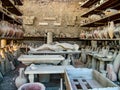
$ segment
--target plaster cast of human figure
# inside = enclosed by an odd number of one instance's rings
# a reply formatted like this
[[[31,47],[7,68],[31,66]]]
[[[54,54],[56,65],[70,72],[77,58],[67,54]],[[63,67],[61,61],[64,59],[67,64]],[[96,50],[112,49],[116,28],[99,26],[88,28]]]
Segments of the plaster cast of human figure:
[[[79,45],[75,44],[64,43],[60,43],[56,42],[54,45],[50,44],[42,44],[44,45],[37,47],[39,48],[32,48],[31,46],[27,46],[29,47],[31,51],[35,51],[46,50],[58,51],[69,50],[74,50],[72,51],[76,50],[76,52],[79,48]]]

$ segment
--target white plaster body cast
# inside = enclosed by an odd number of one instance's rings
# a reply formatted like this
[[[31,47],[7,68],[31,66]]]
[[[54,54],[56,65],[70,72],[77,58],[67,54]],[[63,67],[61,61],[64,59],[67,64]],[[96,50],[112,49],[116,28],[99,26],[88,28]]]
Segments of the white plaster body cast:
[[[30,51],[35,51],[46,50],[59,51],[68,50],[72,50],[77,51],[79,49],[79,45],[75,44],[64,43],[60,43],[56,42],[55,44],[44,44],[40,46],[37,48],[32,48],[31,46],[27,46],[30,48]]]

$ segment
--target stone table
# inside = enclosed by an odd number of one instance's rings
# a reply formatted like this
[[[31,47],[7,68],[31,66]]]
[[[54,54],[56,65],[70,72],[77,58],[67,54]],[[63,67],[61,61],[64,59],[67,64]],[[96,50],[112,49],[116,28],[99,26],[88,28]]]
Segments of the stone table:
[[[72,65],[62,66],[48,65],[35,65],[33,70],[29,65],[26,69],[25,71],[26,72],[24,73],[29,75],[29,80],[30,82],[34,82],[34,75],[37,74],[62,74],[60,73],[64,74],[65,69],[68,68],[74,68]]]
[[[47,63],[51,64],[55,64],[56,65],[62,61],[66,60],[65,59],[63,56],[59,55],[21,55],[18,59],[18,60],[27,65],[28,65],[32,63],[42,63],[49,64]]]

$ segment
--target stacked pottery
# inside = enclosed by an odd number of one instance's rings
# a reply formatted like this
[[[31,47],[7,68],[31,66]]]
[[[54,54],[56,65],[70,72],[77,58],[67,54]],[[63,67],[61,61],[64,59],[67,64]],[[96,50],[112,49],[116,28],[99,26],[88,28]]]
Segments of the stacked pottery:
[[[108,36],[108,31],[106,27],[105,27],[103,31],[103,35],[105,39],[106,38],[107,40]]]
[[[108,8],[108,10],[107,8],[104,12],[106,16],[107,16],[118,13],[118,10]]]
[[[81,31],[80,36],[80,38],[85,39],[86,37],[85,32]]]
[[[0,24],[0,36],[3,37],[13,37],[17,38],[20,37],[18,38],[23,37],[23,33],[22,28],[19,28],[19,26],[15,24],[15,25],[9,23],[5,21],[1,21]]]
[[[2,33],[1,35],[3,38],[6,32],[5,25],[5,21],[1,21],[1,31]]]
[[[96,14],[92,14],[94,15],[91,15],[88,17],[90,21],[97,20],[101,19],[101,16]]]
[[[113,34],[115,29],[114,22],[112,21],[110,22],[108,22],[108,32],[110,39],[113,39]]]
[[[102,29],[101,34],[101,38],[104,38],[104,31]]]
[[[101,31],[98,31],[98,35],[99,39],[102,39],[102,35]]]
[[[22,85],[26,83],[27,83],[27,79],[25,77],[24,72],[24,68],[20,68],[19,71],[19,76],[16,78],[15,83],[17,88],[18,88]]]
[[[15,33],[14,26],[12,23],[11,28],[11,30],[12,32],[10,36],[13,37],[14,37]]]
[[[111,64],[107,64],[107,73],[108,71],[107,77],[112,81],[117,81],[117,76],[113,68],[113,65]]]
[[[98,33],[96,29],[93,33],[93,37],[96,38],[97,38],[97,35]]]
[[[2,23],[0,21],[0,37],[2,34],[2,28],[1,30],[2,26]]]
[[[82,49],[81,52],[81,58],[83,63],[86,63],[87,62],[86,59],[87,61],[86,56],[85,49]]]
[[[92,34],[89,32],[87,35],[88,38],[93,38]]]
[[[7,35],[7,37],[11,37],[13,33],[14,29],[13,31],[12,24],[9,24],[9,31]]]
[[[100,4],[101,4],[106,0],[100,0]]]
[[[90,38],[88,36],[88,32],[86,32],[85,35],[86,35],[86,39]]]

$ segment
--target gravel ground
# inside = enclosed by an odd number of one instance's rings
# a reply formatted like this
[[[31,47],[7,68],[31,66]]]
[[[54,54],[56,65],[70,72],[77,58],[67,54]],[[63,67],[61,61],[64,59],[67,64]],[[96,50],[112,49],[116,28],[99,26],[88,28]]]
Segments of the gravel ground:
[[[12,71],[10,72],[9,72],[5,75],[3,80],[0,84],[0,90],[17,90],[17,89],[14,82],[16,77],[17,77],[18,73],[17,71]]]
[[[22,68],[20,67],[25,68],[26,66],[22,64],[19,64],[19,67],[18,65],[16,69],[5,74],[3,80],[0,84],[0,90],[17,90],[17,88],[15,84],[15,80],[16,78],[19,74],[18,70],[19,72],[19,68]]]
[[[20,65],[14,71],[11,71],[5,74],[5,76],[4,76],[3,81],[0,83],[0,90],[17,90],[17,88],[15,84],[15,80],[17,76],[19,75],[19,72],[18,72],[20,67],[26,67],[23,64]],[[55,76],[52,75],[52,77],[54,77],[54,78],[51,80],[51,82],[48,84],[48,83],[44,83],[45,86],[46,88],[46,90],[58,90],[59,89],[59,84],[60,84],[59,80],[55,80]],[[58,76],[56,76],[57,78]],[[55,80],[55,81],[54,80]]]

